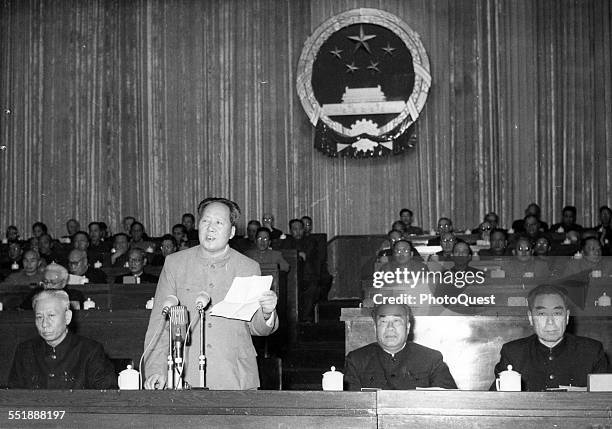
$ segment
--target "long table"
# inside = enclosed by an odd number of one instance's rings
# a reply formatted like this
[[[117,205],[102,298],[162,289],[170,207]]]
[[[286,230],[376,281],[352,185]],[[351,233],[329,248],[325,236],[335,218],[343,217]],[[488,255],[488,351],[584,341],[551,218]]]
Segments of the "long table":
[[[612,422],[612,393],[561,392],[547,393],[504,392],[420,391],[335,392],[217,391],[52,391],[0,390],[0,427],[7,428],[69,427],[124,428],[181,427],[185,428],[218,427],[246,428],[263,427],[303,428],[308,427],[333,428],[422,428],[437,427],[460,428],[490,427],[519,429],[540,427],[565,428],[609,427]],[[52,419],[40,419],[41,411]]]

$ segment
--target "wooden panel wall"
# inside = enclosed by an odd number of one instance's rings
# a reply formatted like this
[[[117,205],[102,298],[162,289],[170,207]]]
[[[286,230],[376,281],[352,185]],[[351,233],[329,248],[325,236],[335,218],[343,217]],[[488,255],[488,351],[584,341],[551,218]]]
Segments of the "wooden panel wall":
[[[55,235],[62,235],[66,218],[106,220],[114,231],[124,215],[136,215],[153,235],[163,234],[205,196],[224,195],[235,199],[243,208],[245,219],[260,218],[263,211],[272,209],[282,230],[290,218],[308,213],[315,218],[315,229],[333,235],[385,232],[401,207],[413,207],[419,223],[428,228],[442,215],[451,215],[459,227],[474,226],[487,210],[496,210],[507,225],[532,199],[542,204],[546,220],[557,220],[565,203],[578,205],[580,224],[594,223],[598,205],[611,202],[612,166],[612,14],[609,0],[177,0],[1,0],[0,81],[0,186],[0,226],[15,222],[27,237],[32,221],[45,220]],[[302,110],[295,91],[296,66],[304,41],[321,22],[336,13],[358,7],[377,7],[398,15],[420,34],[432,64],[433,87],[417,127],[418,144],[415,150],[393,158],[360,160],[327,158],[313,149],[313,130]]]

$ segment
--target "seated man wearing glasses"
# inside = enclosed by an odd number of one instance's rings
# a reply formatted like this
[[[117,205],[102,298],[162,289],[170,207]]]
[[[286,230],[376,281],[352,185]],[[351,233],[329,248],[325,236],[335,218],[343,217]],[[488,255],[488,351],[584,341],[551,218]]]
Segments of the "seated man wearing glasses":
[[[255,242],[256,248],[247,250],[245,255],[261,264],[277,264],[280,271],[288,272],[290,268],[289,264],[283,257],[281,252],[270,248],[271,241],[270,232],[268,228],[261,227],[257,230]]]

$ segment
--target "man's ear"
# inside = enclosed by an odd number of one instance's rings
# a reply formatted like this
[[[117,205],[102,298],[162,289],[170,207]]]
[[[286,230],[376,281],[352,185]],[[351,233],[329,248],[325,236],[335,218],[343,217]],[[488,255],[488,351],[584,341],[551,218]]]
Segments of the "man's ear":
[[[532,325],[533,327],[533,320],[531,311],[529,309],[528,314],[528,319],[531,327]]]
[[[568,309],[565,311],[567,312],[566,319],[566,325],[569,324],[570,310]]]
[[[229,238],[232,239],[234,236],[236,231],[236,227],[233,225],[231,228],[231,233]]]
[[[72,317],[72,311],[70,309],[66,309],[65,320],[66,318],[66,326],[67,326],[71,323]]]

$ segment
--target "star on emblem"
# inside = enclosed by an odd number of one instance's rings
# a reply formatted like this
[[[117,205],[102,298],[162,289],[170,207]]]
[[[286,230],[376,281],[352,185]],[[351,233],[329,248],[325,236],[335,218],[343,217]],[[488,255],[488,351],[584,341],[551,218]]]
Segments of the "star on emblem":
[[[374,71],[372,72],[376,72],[380,73],[380,69],[378,67],[379,62],[376,62],[370,61],[370,65],[366,67],[368,68],[367,69]]]
[[[333,48],[335,49],[328,52],[339,59],[341,59],[341,57],[340,53],[344,51],[338,48],[339,47],[335,47]]]
[[[362,26],[360,26],[360,31],[358,36],[348,36],[346,37],[357,43],[355,47],[354,52],[356,52],[362,45],[367,52],[371,54],[371,50],[367,41],[377,37],[376,35],[369,35],[365,34]]]
[[[385,54],[387,54],[391,56],[393,56],[393,51],[397,50],[395,49],[397,48],[393,48],[388,42],[387,46],[382,48],[383,52],[384,50]]]
[[[349,73],[353,73],[359,69],[359,67],[355,66],[354,62],[350,63],[352,64],[345,64],[347,68],[346,72]]]

